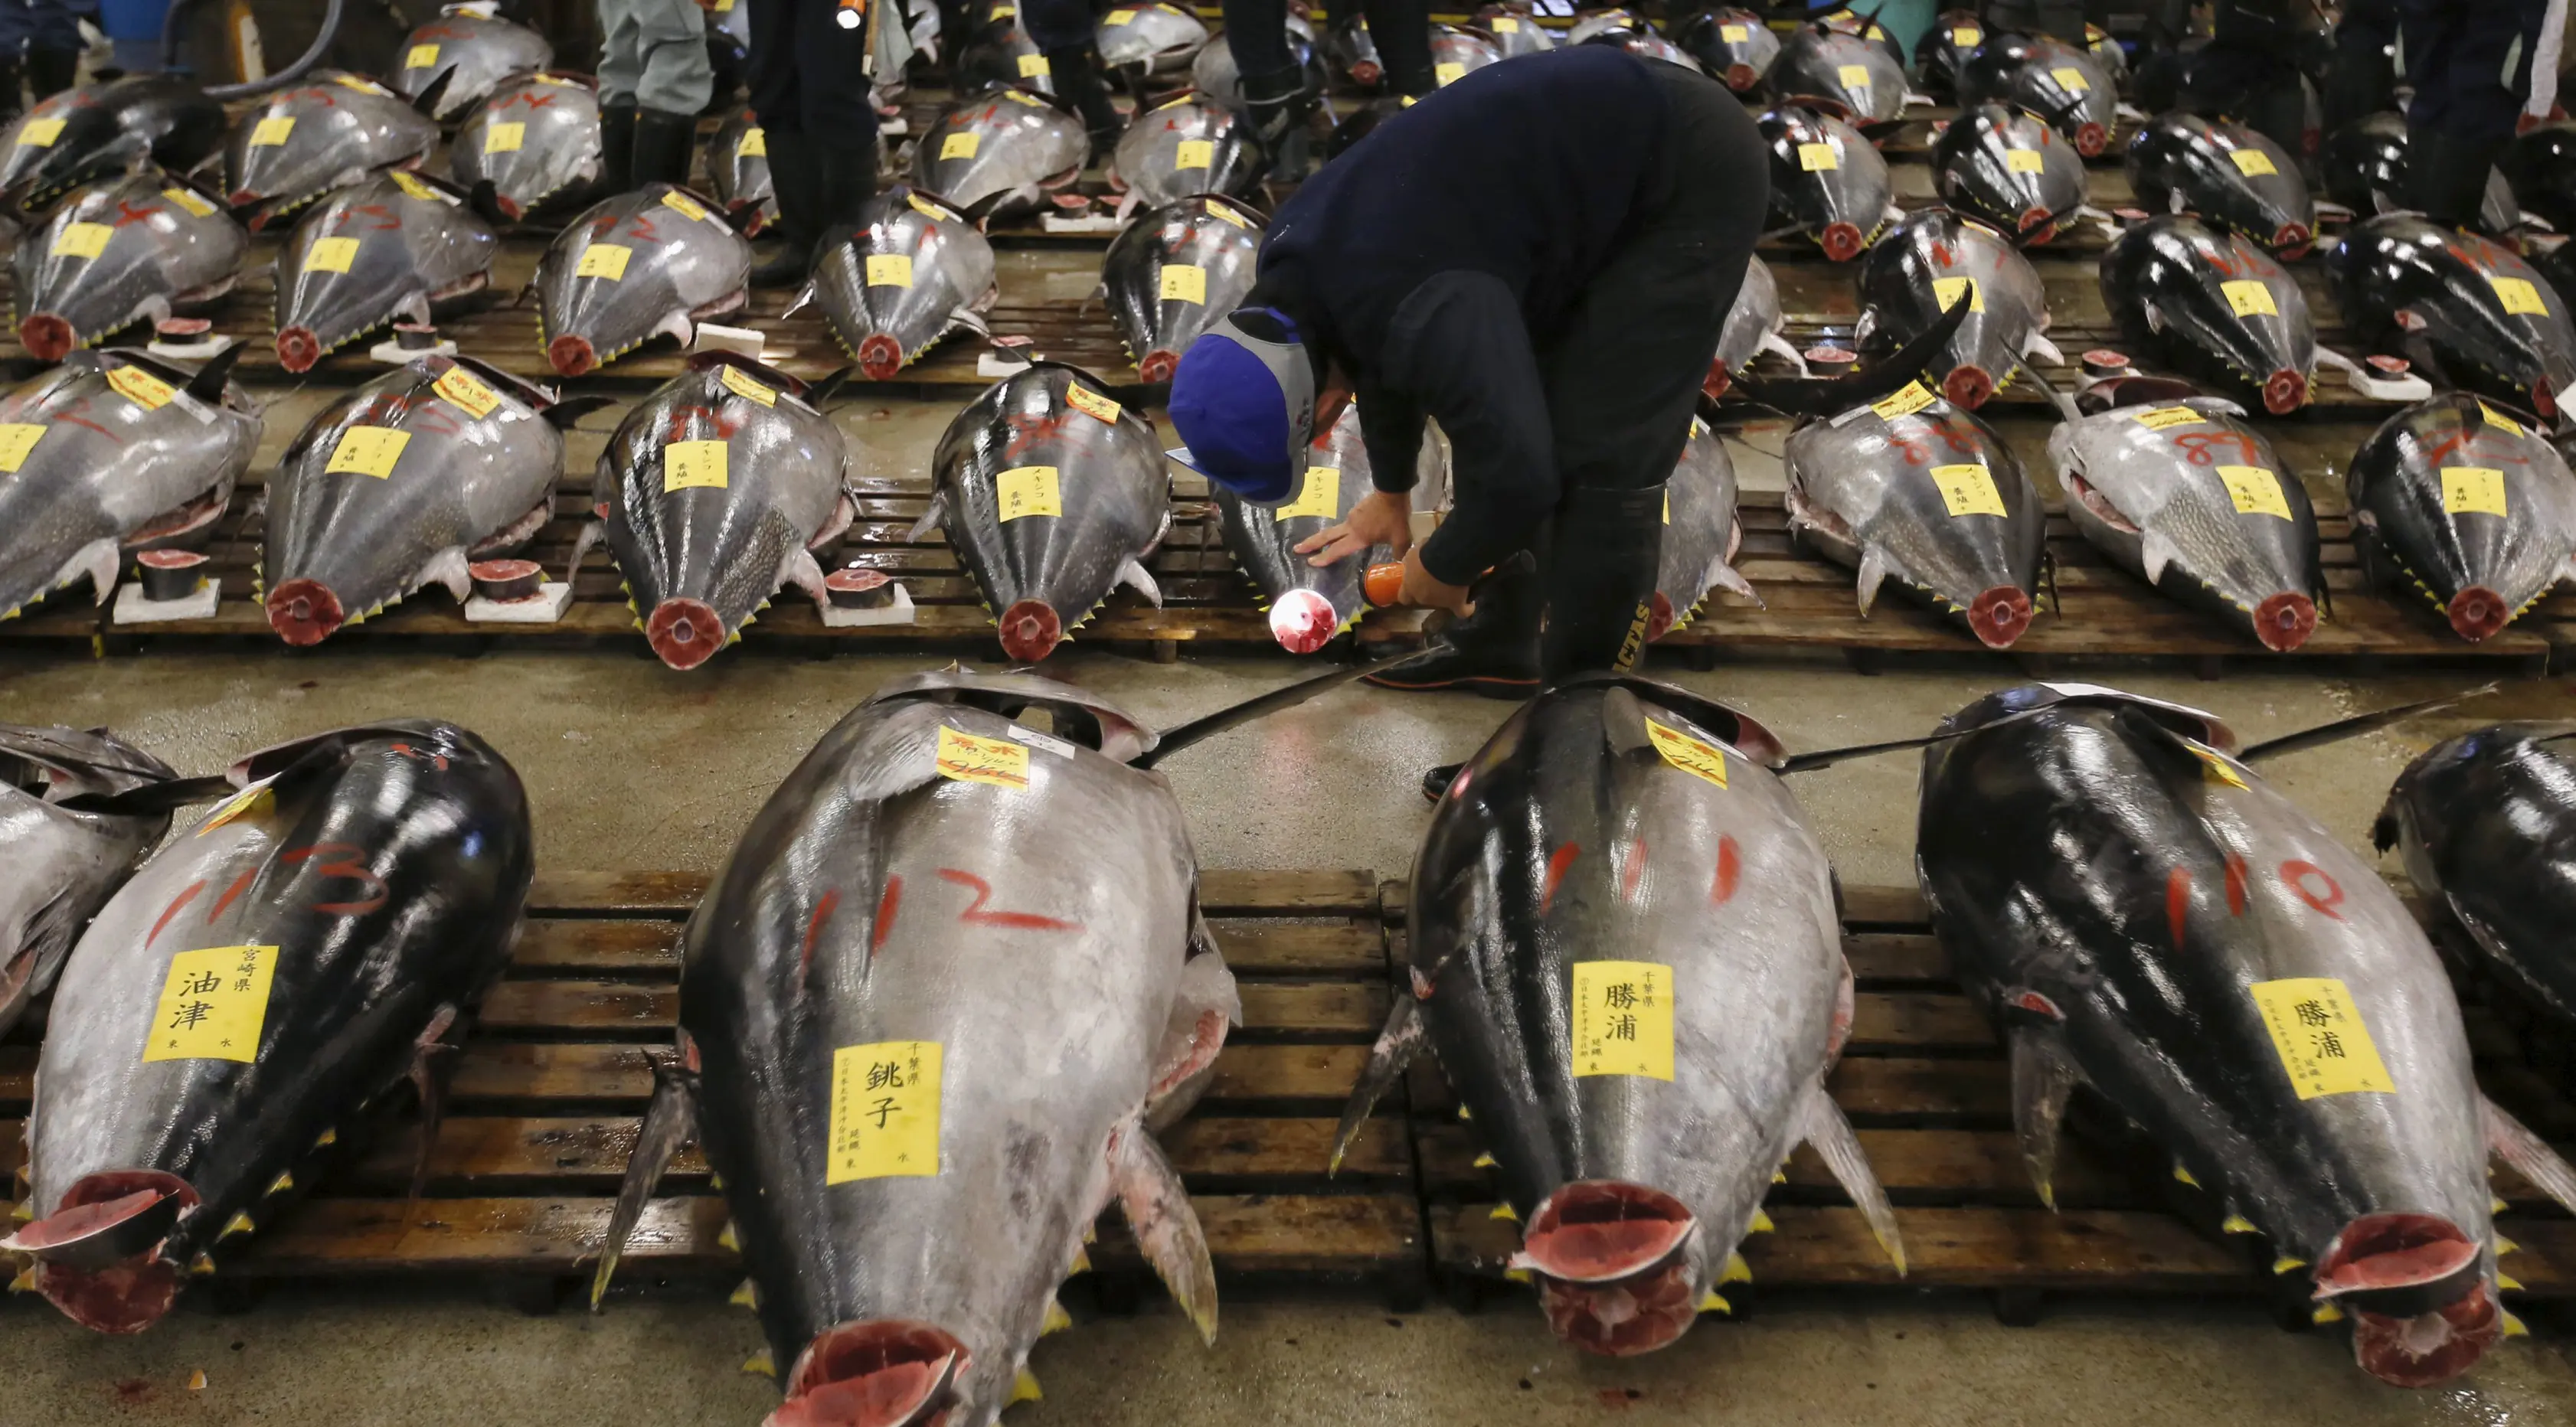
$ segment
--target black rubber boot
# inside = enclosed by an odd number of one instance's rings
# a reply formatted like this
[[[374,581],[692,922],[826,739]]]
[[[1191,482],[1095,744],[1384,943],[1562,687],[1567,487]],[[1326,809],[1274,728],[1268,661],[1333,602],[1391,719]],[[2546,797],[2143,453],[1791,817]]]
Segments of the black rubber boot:
[[[1291,184],[1303,180],[1308,163],[1308,121],[1316,98],[1306,90],[1303,68],[1292,65],[1276,71],[1243,77],[1242,84],[1248,115],[1263,153],[1270,158],[1270,180]]]
[[[602,157],[598,182],[602,193],[611,195],[625,192],[635,186],[632,180],[638,106],[632,103],[603,104],[600,111]]]
[[[658,182],[681,186],[688,184],[695,152],[697,121],[694,115],[643,107],[636,112],[630,189]]]
[[[39,101],[69,88],[76,82],[79,53],[73,50],[31,48],[26,54],[25,75],[31,99]]]
[[[1577,487],[1568,492],[1555,516],[1549,548],[1566,557],[1548,561],[1543,580],[1546,620],[1539,657],[1543,677],[1551,683],[1575,673],[1634,669],[1647,642],[1658,563],[1664,491],[1658,486],[1632,490]]]
[[[780,288],[800,285],[807,279],[822,222],[822,201],[816,153],[803,131],[771,129],[766,131],[768,158],[780,215],[774,230],[781,243],[772,259],[754,268],[748,281],[754,288]]]
[[[1543,605],[1538,577],[1524,568],[1490,574],[1478,587],[1472,614],[1456,621],[1434,639],[1434,649],[1384,675],[1369,675],[1366,681],[1379,687],[1403,691],[1468,690],[1488,697],[1520,699],[1537,692],[1539,673],[1539,626]]]
[[[1102,66],[1095,45],[1089,44],[1045,51],[1056,95],[1071,105],[1088,130],[1094,157],[1105,156],[1114,149],[1125,125],[1111,98],[1102,75]]]

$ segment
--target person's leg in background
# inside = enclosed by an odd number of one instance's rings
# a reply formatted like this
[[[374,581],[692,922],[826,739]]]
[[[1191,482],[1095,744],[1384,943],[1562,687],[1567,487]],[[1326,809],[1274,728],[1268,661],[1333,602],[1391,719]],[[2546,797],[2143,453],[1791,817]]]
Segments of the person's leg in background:
[[[602,155],[599,185],[604,194],[623,193],[635,186],[633,171],[634,142],[638,111],[637,90],[643,68],[634,9],[639,0],[596,0],[602,44],[597,69],[601,123]]]
[[[707,106],[713,94],[713,69],[707,53],[704,13],[695,0],[634,0],[640,72],[636,89],[637,111],[630,187],[657,182],[687,184],[696,148],[697,117]]]
[[[68,0],[27,0],[27,22],[25,72],[31,99],[41,100],[71,87],[76,82],[78,63],[83,46],[78,27],[78,12]]]
[[[802,72],[797,63],[798,11],[805,6],[829,9],[828,0],[739,0],[751,6],[747,100],[763,130],[780,216],[775,229],[781,244],[774,257],[754,269],[749,280],[755,288],[793,287],[806,279],[823,220],[816,146],[804,129],[804,107],[800,92]]]
[[[2391,54],[2399,28],[2396,0],[2348,0],[2334,34],[2333,51],[2321,97],[2326,131],[2330,134],[2374,112],[2394,107],[2395,70]]]
[[[1019,0],[1019,22],[1024,33],[1045,55],[1056,94],[1073,108],[1087,128],[1096,157],[1113,149],[1125,124],[1106,87],[1103,64],[1096,45],[1096,16],[1088,0]]]
[[[0,122],[14,117],[23,111],[23,57],[33,15],[26,0],[0,0]]]
[[[2408,171],[2413,200],[2432,222],[2455,227],[2476,227],[2491,167],[2515,132],[2517,116],[2530,89],[2532,68],[2547,0],[2401,0],[2403,55],[2416,94],[2409,112]]]
[[[1386,71],[1385,85],[1388,92],[1419,98],[1438,88],[1430,45],[1430,8],[1428,0],[1363,0],[1368,27]]]
[[[797,67],[798,122],[814,170],[815,243],[835,242],[877,190],[879,127],[867,71],[867,45],[865,28],[844,28],[836,22],[837,5],[825,0],[800,0],[796,15],[794,62]]]
[[[1223,32],[1238,71],[1248,119],[1271,165],[1271,178],[1292,183],[1303,176],[1306,162],[1304,127],[1314,104],[1287,40],[1285,0],[1223,0]]]

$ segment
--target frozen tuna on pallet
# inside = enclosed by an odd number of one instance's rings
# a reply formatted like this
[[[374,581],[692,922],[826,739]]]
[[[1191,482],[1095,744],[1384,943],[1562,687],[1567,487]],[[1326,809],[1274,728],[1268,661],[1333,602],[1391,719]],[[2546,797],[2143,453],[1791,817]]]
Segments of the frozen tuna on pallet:
[[[1657,577],[1647,638],[1652,640],[1689,626],[1701,613],[1709,597],[1721,589],[1762,605],[1760,596],[1732,563],[1742,544],[1743,531],[1737,508],[1738,479],[1723,440],[1705,421],[1694,418],[1688,441],[1666,488]]]
[[[2249,127],[2174,110],[2142,125],[2127,146],[2125,165],[2140,207],[2193,213],[2218,226],[2240,233],[2286,259],[2305,256],[2317,227],[2314,203],[2295,158],[2275,140]]]
[[[1391,563],[1388,549],[1381,545],[1331,564],[1316,567],[1295,546],[1344,521],[1375,485],[1355,403],[1346,405],[1331,430],[1313,444],[1302,484],[1276,507],[1251,504],[1225,486],[1210,482],[1210,494],[1225,546],[1254,587],[1275,641],[1291,653],[1312,654],[1358,623],[1368,606],[1366,583],[1369,573]]]
[[[1157,3],[1121,3],[1102,12],[1096,30],[1099,57],[1111,69],[1128,71],[1137,76],[1179,74],[1187,71],[1200,50],[1208,43],[1209,29],[1196,15],[1176,4]]]
[[[1870,124],[1899,120],[1904,112],[1908,90],[1901,61],[1882,45],[1858,35],[1841,32],[1820,23],[1801,26],[1780,43],[1778,54],[1768,71],[1768,88],[1785,102],[1821,101],[1836,106],[1855,123]]]
[[[1859,271],[1859,287],[1866,308],[1854,331],[1857,342],[1884,340],[1900,347],[1929,331],[1952,308],[1965,301],[1968,314],[1932,363],[1949,403],[1973,411],[2013,380],[2026,360],[2034,358],[2059,367],[2065,359],[2042,334],[2049,320],[2039,275],[1999,231],[1936,207],[1910,213],[1871,248]]]
[[[2103,301],[2117,321],[2124,341],[2154,360],[2201,383],[2222,388],[2275,415],[2288,415],[2309,402],[2317,356],[2316,330],[2302,288],[2274,257],[2249,240],[2186,215],[2159,215],[2127,227],[2100,261],[2097,278]]]
[[[538,31],[498,18],[495,0],[444,5],[436,19],[413,30],[400,49],[400,63],[390,81],[394,89],[409,99],[418,100],[437,82],[445,81],[432,103],[433,118],[451,122],[470,112],[512,76],[547,69],[553,62],[553,46]]]
[[[1244,104],[1240,74],[1227,37],[1220,33],[1201,50],[1191,63],[1191,86],[1217,103],[1239,108]],[[1321,102],[1329,80],[1324,61],[1315,44],[1312,27],[1305,16],[1292,10],[1286,15],[1286,39],[1291,59],[1297,64],[1304,81],[1303,93],[1310,102]],[[1041,84],[1038,92],[1052,92],[1051,87]]]
[[[2267,783],[2251,764],[2335,736],[2332,726],[2240,752],[2233,732],[2210,715],[2097,687],[2041,685],[1996,693],[1946,719],[1923,767],[1917,866],[1936,934],[1968,993],[1994,1018],[2011,1054],[2014,1119],[2027,1169],[2047,1203],[2068,1099],[2081,1086],[2104,1098],[2193,1195],[2190,1214],[2203,1229],[2258,1238],[2284,1296],[2310,1301],[2317,1322],[2349,1320],[2359,1366],[2395,1386],[2427,1386],[2457,1377],[2518,1326],[2503,1309],[2487,1164],[2492,1153],[2563,1203],[2576,1204],[2576,1172],[2479,1092],[2453,987],[2423,929],[2373,866]]]
[[[997,620],[1002,647],[1015,662],[1036,663],[1093,617],[1118,583],[1128,584],[1159,608],[1161,592],[1143,564],[1171,527],[1169,482],[1151,425],[1117,401],[1089,374],[1062,364],[1040,363],[987,389],[952,420],[934,453],[932,503],[911,534],[917,540],[939,527]]]
[[[224,192],[251,232],[259,232],[331,190],[358,184],[379,170],[416,167],[429,158],[439,139],[438,126],[404,99],[373,80],[344,72],[324,71],[313,82],[268,95],[235,124],[224,150]]]
[[[1751,94],[1761,86],[1782,51],[1780,39],[1763,20],[1744,8],[1723,7],[1701,12],[1685,22],[1675,36],[1676,43],[1696,59],[1704,70],[1741,96]]]
[[[109,731],[0,724],[0,857],[12,871],[0,884],[0,1037],[14,1027],[34,999],[49,992],[82,929],[169,830],[167,807],[120,811],[108,799],[177,780],[177,772]]]
[[[396,170],[335,193],[299,220],[277,259],[275,342],[279,362],[288,372],[306,372],[335,350],[401,319],[421,324],[449,314],[490,288],[491,266],[500,246],[496,233],[454,192],[414,173]]]
[[[2296,649],[2313,633],[2325,585],[2316,516],[2304,487],[2232,402],[2190,394],[2177,383],[2142,384],[2135,403],[2068,420],[2051,432],[2048,449],[2075,529],[2119,566],[2183,603],[2204,611],[2280,653]]]
[[[1535,6],[1516,2],[1481,5],[1474,13],[1471,25],[1492,44],[1504,59],[1545,52],[1559,47],[1555,34],[1536,22]]]
[[[1518,710],[1447,787],[1414,862],[1405,978],[1340,1127],[1335,1156],[1426,1044],[1453,1087],[1522,1237],[1511,1266],[1534,1277],[1551,1330],[1575,1348],[1625,1357],[1670,1345],[1705,1311],[1728,1312],[1728,1284],[1751,1278],[1737,1245],[1771,1226],[1761,1204],[1791,1150],[1810,1143],[1853,1197],[1900,1272],[1905,1260],[1893,1215],[1824,1079],[1851,1028],[1852,1000],[1830,863],[1795,800],[1771,767],[1785,756],[1767,729],[1723,706],[1640,678],[1594,673],[1561,682]]]
[[[791,310],[809,300],[818,300],[835,338],[869,380],[889,380],[953,332],[987,335],[985,314],[998,298],[994,252],[979,228],[942,199],[899,186],[866,201],[845,239],[823,246],[815,260],[812,279]]]
[[[2028,628],[2045,554],[2045,509],[2012,450],[1976,416],[1946,403],[1916,381],[1884,400],[1799,429],[1783,448],[1790,532],[1838,563],[1857,569],[1860,613],[1867,616],[1882,585],[1889,581],[1963,623],[1988,648],[2008,648]]]
[[[130,554],[153,548],[198,548],[210,539],[260,439],[261,421],[247,397],[227,382],[238,346],[193,372],[135,350],[80,351],[0,397],[0,620],[13,617],[35,602],[87,578],[97,603],[106,603]]]
[[[540,308],[539,341],[555,371],[567,376],[591,372],[658,336],[671,336],[685,346],[694,340],[697,322],[740,310],[748,300],[750,245],[719,216],[682,188],[657,183],[601,201],[567,226],[546,249],[535,279]]]
[[[0,204],[17,213],[36,214],[78,186],[115,174],[132,174],[154,164],[173,173],[186,173],[222,147],[225,125],[224,108],[191,83],[165,75],[142,75],[76,87],[37,101],[0,132]]]
[[[1430,46],[1436,86],[1444,87],[1477,70],[1499,62],[1505,55],[1496,42],[1479,32],[1440,22],[1431,27]]]
[[[1964,216],[1984,221],[2024,243],[2045,243],[2058,234],[2059,225],[2084,207],[2088,182],[2083,160],[2068,141],[2040,118],[2003,104],[1989,103],[1966,108],[1943,127],[1933,146],[1934,188],[1941,200]]]
[[[1921,88],[1932,97],[1946,101],[1959,99],[1961,77],[1970,57],[1986,42],[1982,22],[1973,9],[1949,9],[1939,13],[1931,27],[1917,39],[1914,59]]]
[[[1259,182],[1266,162],[1250,126],[1231,109],[1186,92],[1138,114],[1129,124],[1109,161],[1109,182],[1122,191],[1118,214],[1123,218],[1140,206],[1153,210],[1195,194],[1240,194]]]
[[[2360,118],[2326,136],[2319,158],[2325,196],[2363,216],[2404,211],[2414,207],[2408,164],[2409,132],[2404,114],[2382,110]],[[2523,224],[2515,190],[2500,170],[2492,169],[2481,200],[2477,224],[2482,232],[2507,233]],[[2507,163],[2515,151],[2508,149]]]
[[[1169,381],[1180,357],[1207,327],[1236,306],[1253,285],[1262,223],[1258,216],[1214,196],[1183,199],[1143,216],[1117,236],[1102,260],[1100,290],[1126,349],[1148,384]]]
[[[33,1257],[33,1287],[75,1322],[104,1333],[137,1334],[167,1315],[182,1285],[221,1271],[224,1258],[286,1215],[341,1135],[408,1079],[425,1106],[424,1148],[435,1139],[443,1071],[468,1011],[505,968],[521,922],[533,866],[526,796],[512,767],[473,733],[431,720],[399,719],[316,736],[251,755],[230,772],[240,791],[153,857],[111,900],[73,950],[51,1008],[27,1142],[31,1214],[0,1247]]]
[[[695,668],[731,642],[781,587],[793,585],[821,606],[828,600],[815,550],[829,547],[847,529],[855,513],[843,435],[820,409],[837,379],[810,391],[804,382],[728,352],[692,356],[686,371],[631,408],[602,452],[593,481],[606,540],[623,577],[631,608],[656,655],[674,669]]]
[[[1772,223],[1815,240],[1830,260],[1844,263],[1858,257],[1891,219],[1898,216],[1886,163],[1876,149],[1849,124],[1818,109],[1786,104],[1761,115],[1758,126],[1770,150],[1770,213]]]
[[[1957,87],[1962,106],[2002,101],[2045,116],[2088,159],[2106,151],[2117,119],[2117,89],[2091,53],[2054,39],[1989,31],[1963,68]]]
[[[2393,591],[2401,602],[2426,601],[2466,641],[2490,638],[2566,579],[2576,578],[2576,478],[2551,442],[2516,418],[2467,393],[2442,393],[2390,417],[2357,450],[2346,475],[2356,543],[2366,581]]]
[[[767,1347],[755,1364],[780,1376],[785,1395],[770,1427],[841,1427],[857,1423],[990,1427],[1008,1406],[1040,1395],[1028,1358],[1038,1337],[1074,1326],[1055,1294],[1066,1277],[1085,1271],[1094,1221],[1116,1201],[1141,1252],[1210,1340],[1219,1318],[1213,1267],[1188,1194],[1153,1137],[1197,1100],[1239,1010],[1235,984],[1199,912],[1196,862],[1177,800],[1149,765],[1157,736],[1090,692],[1030,675],[950,671],[906,676],[876,693],[824,737],[757,814],[690,923],[681,952],[677,1051],[656,1054],[656,1085],[600,1262],[594,1304],[670,1158],[693,1135],[723,1188],[749,1279],[735,1300],[755,1309]]]
[[[2576,922],[2576,800],[2576,724],[2507,722],[2446,740],[2418,756],[2396,780],[2372,833],[2377,851],[2399,851],[2416,890],[2435,905],[2443,944],[2496,969],[2565,1025],[2576,1025],[2576,964],[2565,931]]]
[[[779,216],[774,179],[768,163],[766,135],[752,110],[739,108],[725,118],[709,141],[705,157],[710,189],[727,214],[746,235],[758,235]]]
[[[430,585],[444,586],[461,607],[471,593],[471,562],[517,555],[553,517],[553,495],[564,465],[561,429],[605,399],[558,403],[551,394],[477,361],[432,355],[375,379],[318,412],[283,455],[270,480],[261,570],[268,623],[289,645],[310,646]]]
[[[15,250],[11,299],[20,341],[31,355],[49,362],[133,326],[202,310],[231,290],[249,241],[243,229],[214,201],[183,180],[148,168],[141,173],[101,182],[74,193],[42,227],[24,235]]]
[[[594,196],[602,165],[598,95],[592,82],[579,76],[542,72],[509,79],[467,115],[450,147],[450,171],[458,184],[473,195],[478,208],[501,222],[542,221]],[[710,174],[722,175],[711,163]]]
[[[1016,88],[996,88],[958,103],[927,129],[915,148],[911,171],[914,188],[940,196],[979,222],[1040,209],[1077,180],[1089,156],[1089,139],[1080,120],[1045,101]]]
[[[2564,392],[2576,381],[2576,332],[2561,294],[2521,257],[2488,239],[2439,227],[2414,214],[2389,214],[2357,223],[2327,255],[2327,273],[2356,339],[2390,352],[2430,358],[2448,383],[2555,418]]]

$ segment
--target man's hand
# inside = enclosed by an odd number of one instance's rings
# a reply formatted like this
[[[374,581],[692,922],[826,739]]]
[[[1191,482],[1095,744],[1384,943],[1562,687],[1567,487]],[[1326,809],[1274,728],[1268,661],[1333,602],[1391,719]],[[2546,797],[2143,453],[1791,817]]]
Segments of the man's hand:
[[[1409,551],[1404,560],[1400,601],[1403,605],[1443,609],[1462,616],[1472,612],[1468,587],[1448,584],[1430,575],[1422,562],[1419,551]]]
[[[1348,518],[1299,543],[1295,552],[1310,555],[1310,566],[1329,566],[1381,543],[1400,556],[1411,548],[1410,494],[1373,490],[1354,506]]]

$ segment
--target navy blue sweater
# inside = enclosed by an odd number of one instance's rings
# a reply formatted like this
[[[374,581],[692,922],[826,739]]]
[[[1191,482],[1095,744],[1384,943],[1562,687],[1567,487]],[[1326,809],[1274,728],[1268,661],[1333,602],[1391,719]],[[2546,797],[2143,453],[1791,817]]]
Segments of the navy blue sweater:
[[[1396,115],[1306,183],[1272,223],[1260,254],[1260,278],[1246,305],[1279,307],[1298,321],[1308,342],[1350,371],[1376,483],[1384,491],[1410,490],[1426,414],[1437,419],[1452,443],[1454,511],[1421,553],[1433,577],[1460,585],[1523,546],[1559,501],[1560,488],[1538,359],[1589,283],[1660,196],[1671,104],[1648,62],[1610,46],[1586,46],[1489,65]]]

